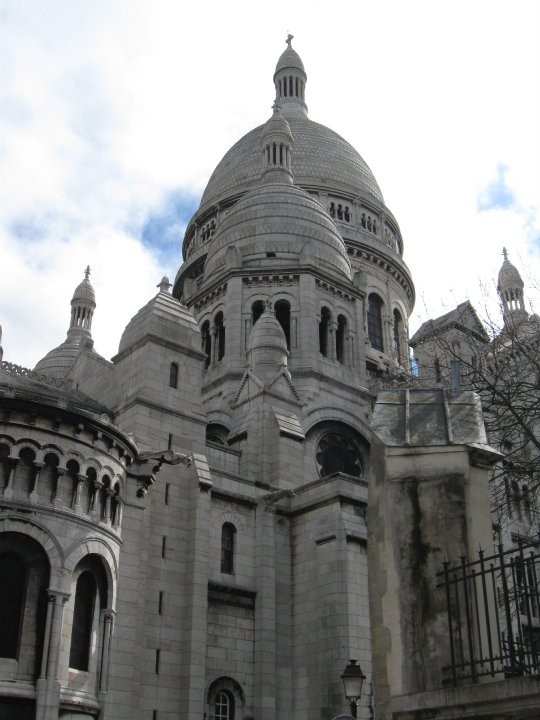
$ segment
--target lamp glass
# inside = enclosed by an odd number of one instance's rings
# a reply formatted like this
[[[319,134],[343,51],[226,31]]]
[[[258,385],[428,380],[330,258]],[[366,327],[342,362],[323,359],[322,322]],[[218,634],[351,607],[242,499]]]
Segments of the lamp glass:
[[[345,696],[350,700],[358,700],[361,696],[363,681],[366,678],[361,669],[357,664],[357,660],[351,660],[341,676],[343,683]]]

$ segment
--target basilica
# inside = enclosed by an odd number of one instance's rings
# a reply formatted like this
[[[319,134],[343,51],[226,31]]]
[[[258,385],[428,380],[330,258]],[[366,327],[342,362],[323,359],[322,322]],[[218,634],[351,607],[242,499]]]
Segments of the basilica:
[[[409,372],[408,321],[416,296],[400,230],[369,167],[346,139],[308,117],[306,70],[289,37],[274,71],[275,98],[271,117],[240,139],[218,163],[184,235],[182,264],[173,282],[163,276],[155,293],[127,324],[111,361],[93,348],[92,323],[106,322],[107,309],[98,305],[88,268],[73,294],[66,339],[29,370],[4,360],[0,367],[0,716],[12,720],[162,720],[208,718],[219,720],[328,720],[349,711],[340,675],[351,658],[356,658],[366,677],[357,717],[372,718],[370,629],[367,578],[367,478],[374,391],[382,375],[403,376]]]

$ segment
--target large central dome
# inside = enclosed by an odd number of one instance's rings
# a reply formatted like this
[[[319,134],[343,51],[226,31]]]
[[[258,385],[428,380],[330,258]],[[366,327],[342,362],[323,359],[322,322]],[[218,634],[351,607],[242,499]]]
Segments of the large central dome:
[[[303,116],[295,117],[287,114],[287,103],[283,104],[282,114],[287,117],[294,139],[294,152],[292,162],[292,169],[296,184],[302,187],[327,187],[357,196],[371,196],[381,203],[384,202],[381,191],[370,169],[360,155],[346,140],[330,129]],[[212,174],[202,198],[201,209],[221,201],[229,196],[243,193],[260,181],[261,167],[261,135],[265,125],[260,125],[240,139],[225,155]]]

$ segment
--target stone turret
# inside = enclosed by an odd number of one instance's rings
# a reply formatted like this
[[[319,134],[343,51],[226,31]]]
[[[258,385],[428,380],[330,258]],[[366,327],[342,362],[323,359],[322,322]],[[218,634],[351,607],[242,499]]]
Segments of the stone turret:
[[[95,353],[91,333],[93,314],[96,307],[95,291],[89,279],[90,268],[88,265],[84,273],[84,278],[74,291],[71,301],[71,317],[66,339],[63,343],[52,350],[35,365],[35,371],[42,373],[52,378],[65,379],[79,356],[84,351]]]
[[[503,252],[504,260],[498,275],[497,291],[501,301],[505,325],[518,322],[527,317],[527,313],[524,306],[524,283],[518,270],[508,259],[508,254],[506,248],[503,248]]]

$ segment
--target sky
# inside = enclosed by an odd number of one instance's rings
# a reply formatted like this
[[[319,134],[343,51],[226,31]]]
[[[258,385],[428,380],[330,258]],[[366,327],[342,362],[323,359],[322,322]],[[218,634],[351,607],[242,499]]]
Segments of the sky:
[[[126,322],[152,297],[163,274],[173,280],[180,265],[183,233],[215,165],[234,142],[270,116],[274,93],[272,77],[289,31],[307,72],[306,100],[311,118],[337,131],[358,150],[376,176],[386,203],[400,224],[405,246],[404,258],[416,282],[417,302],[410,319],[411,335],[423,320],[442,314],[469,297],[482,314],[496,316],[495,287],[504,245],[523,276],[533,309],[540,313],[540,3],[536,0],[404,0],[351,1],[275,0],[264,7],[244,0],[184,2],[177,0],[0,0],[0,320],[5,360],[29,367],[66,338],[71,296],[89,264],[97,301],[92,330],[96,350],[109,359],[115,354]]]

